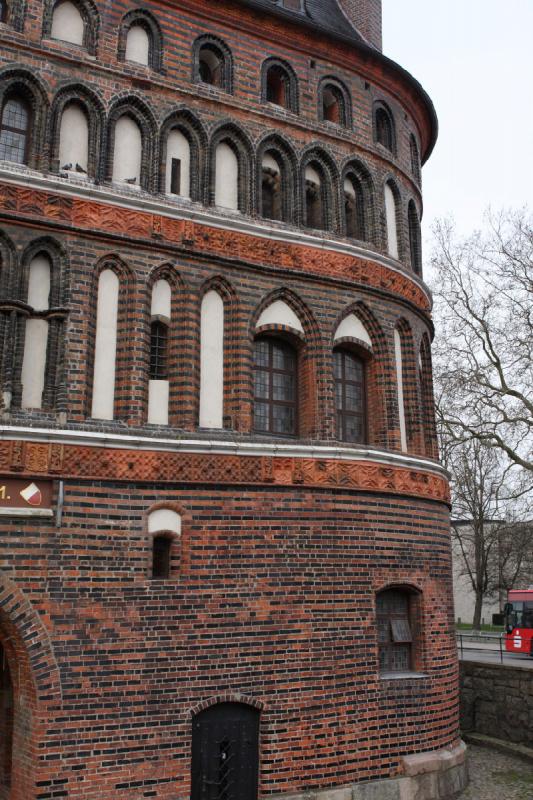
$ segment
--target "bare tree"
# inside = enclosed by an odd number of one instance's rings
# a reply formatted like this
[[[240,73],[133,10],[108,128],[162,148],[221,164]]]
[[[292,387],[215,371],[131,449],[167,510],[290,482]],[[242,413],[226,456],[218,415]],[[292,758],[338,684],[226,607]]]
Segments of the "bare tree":
[[[445,398],[448,433],[456,442],[473,440],[504,452],[511,462],[533,473],[533,218],[527,210],[488,217],[487,229],[464,239],[459,238],[451,222],[439,222],[435,228],[436,247],[432,260],[435,276],[435,315],[438,331],[434,353],[438,365],[437,388]]]

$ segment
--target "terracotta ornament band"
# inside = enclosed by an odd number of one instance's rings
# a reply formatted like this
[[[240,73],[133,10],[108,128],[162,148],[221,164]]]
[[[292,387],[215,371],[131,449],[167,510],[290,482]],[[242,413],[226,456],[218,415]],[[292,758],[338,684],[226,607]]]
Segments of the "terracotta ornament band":
[[[119,449],[63,444],[5,441],[0,443],[0,472],[4,474],[118,481],[199,484],[299,486],[358,490],[368,492],[406,495],[450,503],[449,483],[444,477],[428,471],[376,464],[365,461],[341,461],[330,459],[266,456],[214,455]]]

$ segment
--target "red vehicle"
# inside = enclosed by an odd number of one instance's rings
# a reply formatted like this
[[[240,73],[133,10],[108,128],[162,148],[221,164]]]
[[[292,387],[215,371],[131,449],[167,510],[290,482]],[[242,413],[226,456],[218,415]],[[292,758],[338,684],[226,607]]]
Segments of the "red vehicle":
[[[508,594],[508,602],[505,607],[505,618],[506,634],[505,639],[507,652],[521,653],[533,656],[533,587],[526,590],[510,590]]]

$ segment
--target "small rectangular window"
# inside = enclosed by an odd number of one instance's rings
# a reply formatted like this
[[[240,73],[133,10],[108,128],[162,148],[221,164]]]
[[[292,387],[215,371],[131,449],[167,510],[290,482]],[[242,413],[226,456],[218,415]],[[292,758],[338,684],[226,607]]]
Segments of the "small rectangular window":
[[[181,159],[172,158],[171,169],[171,179],[170,190],[171,194],[180,195],[181,187]]]

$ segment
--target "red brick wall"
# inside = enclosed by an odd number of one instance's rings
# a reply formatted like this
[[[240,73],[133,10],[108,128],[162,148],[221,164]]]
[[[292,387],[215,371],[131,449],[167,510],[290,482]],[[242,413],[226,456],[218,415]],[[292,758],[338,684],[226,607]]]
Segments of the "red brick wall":
[[[51,522],[1,523],[0,558],[46,621],[62,680],[62,708],[49,714],[34,772],[40,800],[64,795],[74,800],[152,796],[169,800],[189,792],[191,709],[209,698],[238,693],[262,703],[260,793],[295,792],[395,774],[401,754],[448,746],[457,736],[456,662],[449,583],[451,575],[447,509],[442,504],[330,489],[188,487],[67,480],[61,530]],[[425,677],[395,682],[379,680],[374,612],[375,593],[390,583],[412,584],[422,591],[419,666]],[[180,571],[168,582],[148,581],[149,547],[145,513],[154,503],[175,500],[184,512]]]

